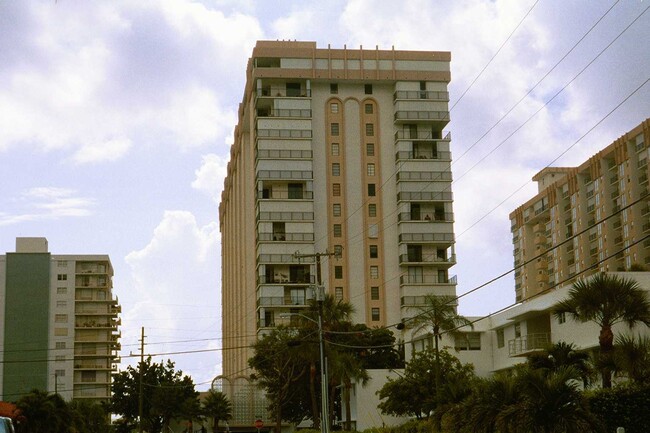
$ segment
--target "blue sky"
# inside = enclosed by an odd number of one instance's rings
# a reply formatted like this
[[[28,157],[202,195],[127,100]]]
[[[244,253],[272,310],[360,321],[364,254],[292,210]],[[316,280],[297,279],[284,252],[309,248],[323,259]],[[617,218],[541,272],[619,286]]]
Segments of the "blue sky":
[[[637,90],[650,76],[650,4],[641,0],[571,2],[556,0],[462,0],[451,2],[416,0],[397,2],[385,0],[293,1],[180,0],[89,2],[76,0],[40,1],[0,2],[0,251],[13,251],[16,236],[46,236],[53,254],[91,253],[110,254],[115,270],[114,289],[123,307],[123,366],[134,361],[128,352],[137,352],[141,325],[146,328],[147,353],[209,351],[169,356],[204,389],[220,370],[220,245],[217,210],[238,105],[243,93],[245,64],[257,39],[315,40],[319,46],[413,50],[448,50],[452,52],[451,123],[455,203],[458,292],[463,293],[513,267],[508,214],[537,191],[531,177],[596,125],[594,129],[554,165],[577,165],[650,115],[650,83]],[[513,279],[509,276],[460,300],[460,311],[467,315],[484,315],[514,302]],[[476,141],[522,98],[577,43],[611,6],[611,11],[539,85],[483,139]],[[487,63],[491,62],[462,99],[458,100]],[[606,118],[609,112],[632,93],[630,99]],[[543,104],[562,89],[550,104]],[[521,21],[519,28],[498,50]]]

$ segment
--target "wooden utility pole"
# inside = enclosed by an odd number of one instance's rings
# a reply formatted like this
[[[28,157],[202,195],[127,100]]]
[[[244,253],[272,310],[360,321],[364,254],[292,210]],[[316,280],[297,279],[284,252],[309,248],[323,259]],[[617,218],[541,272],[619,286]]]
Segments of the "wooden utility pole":
[[[333,256],[337,253],[333,252],[328,252],[326,249],[325,252],[320,252],[312,254],[302,254],[296,251],[293,256],[298,259],[316,257],[316,267],[317,279],[316,283],[319,287],[322,285],[321,272],[321,260],[320,260],[322,256],[327,256],[325,257]]]
[[[144,330],[144,326],[141,329],[141,340],[140,338],[141,345],[140,349],[141,353],[141,356],[139,372],[139,393],[138,398],[139,428],[139,432],[143,433],[143,427],[142,423],[143,413],[143,387],[144,365],[144,341],[145,337]]]

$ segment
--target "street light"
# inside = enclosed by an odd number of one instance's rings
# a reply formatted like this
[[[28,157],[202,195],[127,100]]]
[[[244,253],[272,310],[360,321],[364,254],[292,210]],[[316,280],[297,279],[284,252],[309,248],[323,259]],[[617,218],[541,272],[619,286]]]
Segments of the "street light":
[[[280,314],[280,318],[287,318],[291,316],[299,316],[318,325],[320,357],[321,379],[321,433],[329,433],[328,418],[328,407],[327,400],[328,402],[327,380],[324,356],[323,334],[322,323],[322,297],[320,297],[319,304],[319,308],[318,321],[315,320],[305,315],[298,313],[288,313]]]

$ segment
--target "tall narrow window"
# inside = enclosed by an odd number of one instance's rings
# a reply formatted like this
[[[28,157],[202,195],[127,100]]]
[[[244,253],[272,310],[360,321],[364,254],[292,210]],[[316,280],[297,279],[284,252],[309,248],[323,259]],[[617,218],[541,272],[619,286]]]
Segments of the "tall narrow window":
[[[370,258],[378,258],[378,246],[376,245],[370,245],[369,248],[369,254]]]
[[[378,266],[370,266],[370,277],[371,279],[375,279],[379,278],[379,271]]]
[[[338,136],[339,134],[339,124],[337,123],[332,123],[331,126],[331,135],[334,136]]]
[[[368,136],[374,136],[374,124],[372,123],[366,123],[365,128],[365,135]],[[333,133],[332,135],[334,135]]]
[[[339,104],[337,103],[331,103],[330,105],[330,109],[331,113],[338,113],[339,111]]]
[[[338,279],[342,279],[343,277],[343,267],[341,266],[335,266],[334,268],[335,274],[335,278]]]
[[[368,184],[367,187],[368,192],[368,196],[375,196],[376,194],[375,188],[375,184]]]
[[[380,319],[380,309],[375,307],[371,309],[371,320],[374,321],[379,321]]]
[[[330,83],[330,93],[333,94],[338,94],[338,83]]]
[[[375,154],[375,150],[374,143],[367,143],[366,146],[366,155],[369,156],[374,156]]]
[[[373,92],[373,88],[372,84],[365,84],[364,87],[364,93],[367,94],[372,94]]]
[[[366,103],[365,106],[365,113],[368,114],[373,114],[373,105],[369,103]]]
[[[336,237],[341,237],[342,235],[342,225],[340,224],[334,224],[333,227],[333,236]]]
[[[371,287],[371,300],[378,300],[380,299],[379,292],[379,288],[378,286],[375,286]]]
[[[340,196],[341,194],[341,186],[339,183],[336,183],[332,184],[332,192],[333,196]]]
[[[335,287],[335,299],[338,301],[343,299],[343,287]]]
[[[341,215],[341,205],[340,203],[337,203],[333,204],[333,216],[336,217],[340,217]]]
[[[338,163],[333,163],[332,166],[332,176],[340,176],[340,164]]]
[[[375,165],[374,163],[370,163],[368,164],[367,165],[367,176],[374,176],[375,174]]]
[[[332,143],[331,146],[331,155],[334,156],[339,156],[340,152],[339,154],[340,150],[339,143]]]
[[[376,204],[372,203],[368,205],[368,216],[371,217],[376,217],[377,214],[376,209]]]

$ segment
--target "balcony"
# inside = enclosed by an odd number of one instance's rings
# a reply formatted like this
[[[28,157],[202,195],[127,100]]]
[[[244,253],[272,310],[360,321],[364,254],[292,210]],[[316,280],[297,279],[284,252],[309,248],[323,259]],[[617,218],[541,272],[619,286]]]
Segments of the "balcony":
[[[314,221],[314,212],[259,212],[257,217],[258,221]]]
[[[265,86],[257,90],[256,95],[258,98],[263,97],[298,97],[300,98],[311,97],[311,93],[310,89],[300,88],[302,89],[287,88],[284,86],[279,85],[277,86]]]
[[[313,177],[313,171],[287,170],[259,170],[257,173],[257,178],[260,179],[287,180],[311,180]]]
[[[258,263],[263,264],[267,263],[270,264],[290,264],[313,263],[315,259],[312,257],[306,257],[298,258],[293,254],[259,254],[257,260]]]
[[[448,278],[443,278],[439,275],[433,274],[426,274],[422,275],[404,275],[400,276],[400,285],[440,285],[457,284],[457,277],[453,276]]]
[[[314,241],[314,233],[258,233],[258,241],[283,242],[301,242]]]
[[[414,242],[437,243],[441,243],[445,244],[454,242],[454,233],[403,233],[399,235],[399,242],[402,243]]]
[[[257,117],[272,117],[295,118],[312,118],[312,111],[309,109],[271,109],[257,108]]]
[[[394,100],[402,99],[411,100],[417,99],[418,100],[426,100],[449,101],[449,92],[443,91],[432,91],[420,90],[418,91],[396,91],[394,94]]]
[[[425,192],[421,191],[411,192],[408,191],[404,192],[398,192],[397,197],[397,201],[453,201],[453,196],[452,192],[447,191],[433,192]]]
[[[283,129],[257,129],[257,139],[270,138],[293,139],[312,139],[312,130]]]
[[[421,211],[420,213],[408,212],[402,212],[398,214],[398,222],[408,221],[410,222],[414,221],[433,222],[453,222],[453,213],[449,212],[431,212]]]
[[[396,161],[405,160],[436,160],[451,161],[451,152],[447,151],[435,151],[425,152],[417,151],[419,152],[409,151],[401,151],[396,153]]]
[[[399,130],[395,132],[395,140],[430,140],[443,141],[447,142],[451,140],[451,135],[449,132],[441,139],[441,132],[439,132],[428,130],[417,131],[415,130]]]
[[[395,122],[408,121],[440,121],[447,122],[450,120],[449,111],[395,111],[394,118]]]
[[[551,337],[550,333],[534,333],[519,337],[508,341],[509,356],[513,357],[520,356],[525,356],[535,351],[546,349],[551,343]]]
[[[452,181],[452,173],[449,171],[438,172],[432,171],[397,171],[397,181],[425,181],[429,182],[434,181]]]
[[[444,257],[438,256],[434,253],[428,254],[424,251],[422,255],[405,254],[401,254],[399,257],[400,265],[415,264],[424,264],[422,265],[443,264],[452,265],[456,263],[456,256],[457,255],[453,254],[448,257]]]
[[[288,150],[262,149],[258,149],[256,154],[257,159],[312,159],[312,150]]]
[[[309,300],[305,297],[299,298],[294,298],[286,296],[275,296],[273,297],[259,297],[257,301],[257,307],[289,307],[293,308],[301,306],[307,306]]]

